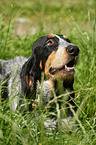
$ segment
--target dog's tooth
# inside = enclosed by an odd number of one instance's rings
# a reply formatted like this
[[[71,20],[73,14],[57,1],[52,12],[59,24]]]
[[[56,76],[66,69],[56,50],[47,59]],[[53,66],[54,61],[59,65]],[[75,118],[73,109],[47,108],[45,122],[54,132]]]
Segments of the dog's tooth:
[[[73,67],[67,67],[65,64],[65,69],[69,71],[70,70],[75,68]]]
[[[65,69],[67,69],[68,68],[65,64]]]

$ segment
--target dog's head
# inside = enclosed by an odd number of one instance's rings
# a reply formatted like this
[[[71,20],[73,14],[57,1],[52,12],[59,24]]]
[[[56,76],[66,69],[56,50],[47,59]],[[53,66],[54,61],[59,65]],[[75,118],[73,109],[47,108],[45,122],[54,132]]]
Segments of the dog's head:
[[[23,66],[23,73],[25,70],[25,74],[24,74],[26,79],[25,80],[26,85],[32,90],[36,84],[37,80],[41,81],[41,72],[44,72],[45,74],[45,78],[47,79],[52,78],[53,80],[59,77],[61,77],[64,81],[64,79],[68,78],[72,79],[74,75],[74,66],[76,65],[78,58],[79,52],[79,48],[75,45],[71,43],[67,36],[63,35],[59,35],[49,34],[51,35],[47,35],[40,38],[34,43],[32,50],[32,55],[29,59],[27,63]],[[21,72],[21,77],[23,76]]]
[[[39,65],[41,70],[44,71],[45,71],[45,76],[48,78],[52,77],[53,78],[59,77],[60,76],[64,79],[68,77],[73,75],[74,73],[74,67],[77,62],[79,52],[79,48],[75,45],[71,43],[67,36],[63,35],[57,35],[49,34],[51,35],[44,36],[39,39],[35,42],[33,46],[33,50],[32,55],[34,56],[38,56],[36,57],[39,61],[40,65]]]
[[[63,80],[69,78],[69,77],[73,77],[74,73],[74,66],[76,65],[78,57],[79,52],[79,48],[75,45],[69,42],[71,41],[66,37],[68,36],[60,35],[49,35],[46,44],[48,48],[53,50],[50,55],[49,55],[45,64],[45,73],[46,77],[53,77],[51,78],[55,79],[59,77],[61,77]]]

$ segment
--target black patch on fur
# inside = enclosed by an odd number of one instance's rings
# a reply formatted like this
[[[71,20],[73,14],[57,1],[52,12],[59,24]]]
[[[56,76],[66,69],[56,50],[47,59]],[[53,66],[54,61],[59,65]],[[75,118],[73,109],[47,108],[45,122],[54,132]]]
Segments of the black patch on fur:
[[[3,85],[2,83],[1,89],[2,101],[8,99],[8,81],[10,77],[11,74],[6,74],[8,75],[4,76],[3,82],[5,83]]]

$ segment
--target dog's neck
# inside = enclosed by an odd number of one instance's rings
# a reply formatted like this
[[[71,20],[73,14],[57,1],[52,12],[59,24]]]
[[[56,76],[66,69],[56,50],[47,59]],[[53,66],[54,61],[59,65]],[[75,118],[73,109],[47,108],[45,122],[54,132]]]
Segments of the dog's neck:
[[[66,87],[65,89],[63,83],[64,83],[62,79],[53,80],[51,79],[47,79],[49,80],[41,81],[41,84],[38,80],[37,85],[37,92],[36,90],[37,94],[36,97],[38,102],[41,100],[44,102],[48,102],[47,103],[52,99],[55,97],[53,96],[62,96],[63,94],[63,97],[65,93],[66,95]],[[41,96],[43,98],[40,99]]]

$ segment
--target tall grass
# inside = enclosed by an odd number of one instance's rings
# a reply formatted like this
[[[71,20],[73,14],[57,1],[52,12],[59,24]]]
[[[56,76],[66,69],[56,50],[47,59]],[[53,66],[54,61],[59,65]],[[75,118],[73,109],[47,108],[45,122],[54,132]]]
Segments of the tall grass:
[[[77,44],[80,49],[80,56],[78,65],[76,66],[74,87],[75,97],[74,101],[78,108],[76,114],[69,103],[69,106],[74,116],[71,121],[67,122],[63,122],[62,117],[63,116],[59,116],[59,113],[65,113],[66,107],[62,108],[62,110],[58,110],[58,104],[55,112],[50,112],[55,114],[59,119],[58,128],[57,132],[48,128],[45,128],[44,123],[47,120],[50,113],[47,108],[41,108],[41,106],[36,107],[32,112],[27,111],[23,114],[16,110],[14,113],[9,107],[9,100],[1,102],[1,87],[0,90],[0,145],[9,144],[20,144],[26,145],[37,144],[41,145],[42,144],[55,144],[70,145],[68,144],[77,145],[95,145],[96,143],[96,50],[95,29],[96,23],[93,17],[91,22],[89,17],[88,25],[88,29],[84,30],[80,24],[80,27],[77,21],[73,18],[77,18],[75,13],[79,14],[78,10],[74,5],[74,3],[71,4],[76,8],[72,12],[72,8],[70,4],[66,2],[66,7],[62,6],[60,0],[59,5],[55,5],[57,1],[51,1],[52,7],[50,4],[48,8],[46,2],[43,6],[43,1],[38,2],[41,6],[40,8],[37,4],[38,0],[35,3],[31,1],[33,5],[32,9],[37,19],[42,16],[40,22],[38,19],[33,25],[38,23],[39,27],[35,34],[31,35],[27,34],[20,36],[14,32],[14,25],[13,16],[8,22],[6,26],[5,16],[3,13],[0,17],[0,59],[5,59],[12,58],[16,56],[21,56],[29,57],[31,53],[31,49],[34,41],[42,35],[49,33],[64,33],[68,34],[71,39],[72,43]],[[26,1],[26,5],[23,4],[22,7],[19,7],[18,0],[14,5],[15,13],[18,6],[22,13],[21,16],[27,15],[26,16],[30,17],[31,13],[29,5],[29,1]],[[50,22],[49,25],[50,27],[46,24],[45,20]],[[66,9],[66,14],[63,15],[63,10]],[[60,21],[56,22],[58,16],[60,16],[59,20]],[[63,17],[64,15],[66,24],[64,24]],[[67,7],[70,7],[70,11],[67,11]],[[60,98],[60,96],[56,96],[55,101],[56,103],[56,98]],[[80,9],[76,1],[76,6]],[[5,1],[2,2],[8,6]],[[8,9],[8,14],[11,14]],[[93,2],[89,0],[90,4]],[[52,16],[48,14],[53,13]],[[52,30],[52,23],[54,27]],[[5,7],[1,7],[2,10]],[[66,25],[68,25],[69,31]],[[67,28],[64,30],[64,26]],[[24,11],[22,10],[24,6]],[[86,12],[86,7],[84,11]],[[46,11],[49,9],[51,11]],[[64,96],[68,95],[66,93]],[[57,13],[60,12],[60,15]],[[53,15],[54,13],[57,15]],[[46,18],[47,15],[47,20]],[[81,20],[81,15],[80,18]]]

